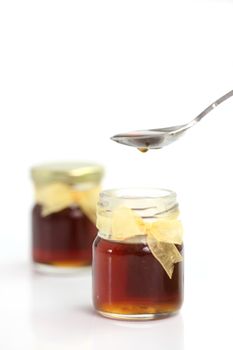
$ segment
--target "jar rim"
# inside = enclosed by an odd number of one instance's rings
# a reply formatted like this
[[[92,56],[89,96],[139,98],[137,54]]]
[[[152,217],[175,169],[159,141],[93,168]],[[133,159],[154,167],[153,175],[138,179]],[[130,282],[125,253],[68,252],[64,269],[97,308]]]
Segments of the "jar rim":
[[[107,198],[113,197],[111,198],[128,199],[134,199],[132,200],[139,199],[153,199],[171,197],[176,197],[176,193],[173,191],[169,189],[162,188],[148,187],[126,187],[128,188],[110,189],[101,191],[100,196],[103,196]]]
[[[102,191],[99,196],[99,201],[97,206],[97,210],[101,212],[110,212],[117,208],[122,206],[127,207],[133,210],[143,217],[152,217],[177,209],[178,205],[176,199],[177,197],[175,192],[171,190],[162,188],[150,188],[145,187],[141,188],[129,188],[111,189]]]

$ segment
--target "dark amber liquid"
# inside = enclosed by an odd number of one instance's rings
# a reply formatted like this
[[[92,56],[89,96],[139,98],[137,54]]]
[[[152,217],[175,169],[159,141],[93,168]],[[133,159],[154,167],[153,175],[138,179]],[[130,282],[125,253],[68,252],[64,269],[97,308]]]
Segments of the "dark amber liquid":
[[[92,260],[92,244],[97,232],[96,227],[78,207],[68,208],[58,212],[42,217],[41,212],[41,206],[35,204],[32,214],[32,239],[33,261],[37,263],[53,265],[64,267],[90,265]]]
[[[175,264],[172,280],[170,279],[163,268],[150,252],[149,247],[145,244],[140,243],[136,244],[127,244],[110,241],[97,237],[94,243],[93,252],[93,298],[95,308],[101,312],[111,314],[131,315],[172,313],[176,311],[181,307],[183,299],[183,263]],[[182,253],[182,246],[180,250]]]

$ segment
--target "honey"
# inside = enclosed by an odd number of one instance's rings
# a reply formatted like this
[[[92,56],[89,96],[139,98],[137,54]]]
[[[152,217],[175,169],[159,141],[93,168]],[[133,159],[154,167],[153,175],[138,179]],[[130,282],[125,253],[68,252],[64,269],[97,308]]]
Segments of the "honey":
[[[138,147],[138,150],[143,153],[146,153],[149,149],[149,147]]]
[[[63,267],[70,267],[91,265],[92,260],[92,251],[91,247],[97,232],[96,227],[78,207],[66,208],[64,210],[42,217],[42,207],[38,204],[34,206],[32,216],[32,249],[33,261],[38,264],[45,264],[50,266]]]
[[[145,314],[151,314],[152,318],[154,314],[172,313],[176,311],[181,307],[183,299],[183,264],[181,263],[175,265],[172,279],[169,278],[163,268],[153,256],[146,244],[128,244],[108,241],[99,237],[95,240],[94,247],[94,261],[93,276],[94,282],[93,286],[94,302],[94,306],[100,313],[122,315],[128,318],[135,316],[139,318]],[[180,248],[181,253],[183,248]]]

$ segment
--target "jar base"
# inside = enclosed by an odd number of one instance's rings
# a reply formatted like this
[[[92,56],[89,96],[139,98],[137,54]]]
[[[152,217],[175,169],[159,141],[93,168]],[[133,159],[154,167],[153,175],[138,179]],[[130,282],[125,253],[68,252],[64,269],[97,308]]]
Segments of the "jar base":
[[[104,317],[112,319],[130,321],[144,321],[157,320],[170,317],[175,315],[179,312],[177,311],[169,312],[150,314],[122,314],[106,312],[96,310],[98,314],[99,314]]]
[[[89,265],[64,266],[50,265],[48,264],[36,263],[34,261],[33,266],[33,270],[38,273],[44,274],[59,275],[68,275],[80,273],[80,271],[85,271],[90,270],[91,266]]]

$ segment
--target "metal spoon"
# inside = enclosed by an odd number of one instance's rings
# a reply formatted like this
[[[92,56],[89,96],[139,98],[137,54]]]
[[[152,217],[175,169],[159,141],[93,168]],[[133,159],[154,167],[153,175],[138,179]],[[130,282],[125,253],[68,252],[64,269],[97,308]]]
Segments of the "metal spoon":
[[[126,133],[118,134],[110,138],[113,139],[112,140],[122,144],[130,146],[137,147],[140,151],[145,152],[149,149],[159,149],[170,144],[175,141],[181,136],[190,128],[195,125],[205,116],[220,104],[229,98],[233,96],[233,90],[229,91],[229,92],[218,99],[210,105],[204,110],[193,120],[186,124],[175,126],[170,127],[153,129],[136,131]]]

